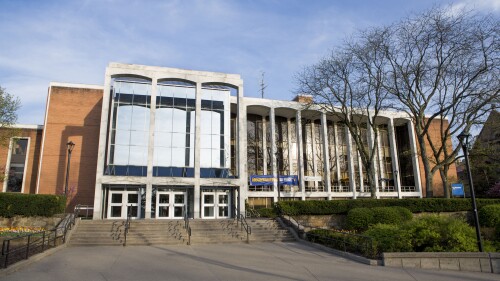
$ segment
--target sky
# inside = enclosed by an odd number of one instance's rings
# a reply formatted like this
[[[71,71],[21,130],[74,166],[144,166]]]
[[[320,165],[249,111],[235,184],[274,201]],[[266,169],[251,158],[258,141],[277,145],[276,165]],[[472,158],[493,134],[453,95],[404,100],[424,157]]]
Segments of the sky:
[[[46,1],[0,0],[0,87],[21,100],[21,107],[18,112],[18,124],[43,124],[49,82],[58,82],[103,85],[106,66],[111,62],[116,62],[240,74],[244,82],[244,95],[250,97],[260,97],[260,83],[264,72],[265,98],[287,100],[293,99],[296,84],[294,76],[306,66],[313,64],[358,31],[372,27],[387,25],[408,16],[422,12],[433,7],[447,6],[453,9],[464,7],[500,16],[500,0],[409,0],[405,1],[335,0],[316,1],[312,0],[212,0],[201,1],[187,0],[142,0],[114,0]]]

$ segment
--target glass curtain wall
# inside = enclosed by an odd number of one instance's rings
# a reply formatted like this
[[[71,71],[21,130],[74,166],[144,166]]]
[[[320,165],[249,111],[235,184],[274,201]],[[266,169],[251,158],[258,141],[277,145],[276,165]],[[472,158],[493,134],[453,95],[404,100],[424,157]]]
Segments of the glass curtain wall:
[[[254,114],[247,114],[247,149],[248,175],[264,175],[263,134],[263,129],[262,116]],[[249,191],[273,191],[273,185],[269,185],[267,186],[249,186]]]
[[[279,175],[290,175],[289,147],[288,136],[288,122],[287,118],[276,116],[275,119],[275,136],[277,152],[277,167]],[[280,185],[280,190],[290,192],[292,187],[288,185]]]
[[[143,79],[133,78],[121,78],[113,81],[112,94],[112,116],[111,137],[110,141],[108,166],[105,173],[111,175],[130,176],[147,176],[148,147],[150,116],[151,94],[151,82]]]
[[[297,175],[299,174],[298,167],[298,148],[297,139],[296,120],[297,119],[293,118],[290,121],[290,138],[291,142],[290,147],[290,156],[291,174],[293,175]]]
[[[158,84],[156,102],[155,126],[153,168],[153,176],[160,177],[194,177],[194,151],[195,129],[195,85],[187,82],[173,81],[163,81]]]
[[[306,119],[302,119],[302,136],[303,152],[304,174],[306,176],[314,176],[314,169],[313,138],[313,121]],[[310,191],[314,190],[314,181],[305,181],[305,190]]]
[[[379,176],[382,184],[381,191],[395,191],[394,183],[394,179],[392,171],[392,160],[390,152],[390,145],[389,138],[388,129],[387,125],[380,125],[379,128],[380,150],[379,151]]]
[[[200,149],[200,177],[205,178],[229,178],[230,153],[230,134],[229,130],[230,110],[229,102],[230,90],[225,87],[221,86],[204,85],[201,95],[201,113],[200,136],[201,140]]]
[[[331,183],[332,191],[337,192],[341,191],[340,190],[340,184],[337,171],[337,161],[336,145],[337,141],[336,140],[336,136],[334,124],[332,121],[327,121],[328,146],[329,154],[329,163],[330,179]]]
[[[319,119],[314,121],[314,146],[315,150],[314,150],[316,166],[316,176],[319,176],[323,179],[315,182],[315,191],[325,191],[324,188],[326,186],[324,183],[325,178],[324,173],[324,164],[323,145],[322,128],[321,122]]]
[[[337,123],[337,132],[338,138],[337,138],[339,166],[340,170],[340,181],[341,187],[340,185],[339,191],[344,192],[350,191],[349,163],[348,156],[347,131],[346,130],[345,125],[341,124],[342,123]],[[354,154],[353,157],[354,159]]]
[[[397,150],[399,166],[399,170],[401,181],[401,187],[402,191],[415,191],[415,181],[413,172],[412,155],[408,130],[407,124],[395,127],[396,139]]]

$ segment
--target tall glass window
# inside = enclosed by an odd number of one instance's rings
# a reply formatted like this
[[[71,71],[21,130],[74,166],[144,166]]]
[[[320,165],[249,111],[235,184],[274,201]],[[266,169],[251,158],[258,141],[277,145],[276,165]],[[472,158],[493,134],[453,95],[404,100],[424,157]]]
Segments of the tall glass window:
[[[337,144],[340,173],[340,191],[349,191],[350,187],[349,166],[348,156],[348,152],[347,135],[346,128],[343,124],[337,123]],[[355,157],[353,154],[353,158]]]
[[[7,181],[7,185],[6,192],[22,192],[23,181],[28,147],[28,139],[20,138],[11,139],[10,161]]]
[[[387,125],[380,125],[379,128],[380,148],[378,156],[379,158],[379,177],[383,186],[383,191],[394,191],[394,181],[392,169],[392,160],[390,152],[390,147],[389,136],[388,132]]]
[[[156,102],[155,125],[153,165],[153,176],[160,177],[194,177],[194,151],[195,129],[195,85],[187,82],[179,81],[163,81],[158,83]]]
[[[146,176],[147,172],[149,130],[150,118],[151,92],[151,85],[150,81],[136,78],[122,78],[114,80],[112,91],[113,98],[112,103],[113,112],[112,117],[111,136],[109,150],[109,164],[106,170],[106,174],[112,175],[133,176]]]
[[[263,141],[262,134],[263,130],[262,123],[262,117],[258,115],[248,114],[247,117],[247,150],[248,172],[249,175],[263,175],[263,170],[264,165],[263,160]]]
[[[202,89],[201,104],[201,131],[200,136],[201,140],[200,149],[200,177],[205,178],[225,178],[229,177],[230,154],[230,134],[229,130],[230,120],[229,102],[230,90],[223,86],[217,86],[207,85]]]
[[[336,149],[336,136],[334,124],[332,121],[327,121],[328,146],[329,154],[329,164],[330,178],[332,189],[332,190],[337,192],[341,190],[339,190],[340,184],[337,173],[337,164],[336,158],[337,160]]]

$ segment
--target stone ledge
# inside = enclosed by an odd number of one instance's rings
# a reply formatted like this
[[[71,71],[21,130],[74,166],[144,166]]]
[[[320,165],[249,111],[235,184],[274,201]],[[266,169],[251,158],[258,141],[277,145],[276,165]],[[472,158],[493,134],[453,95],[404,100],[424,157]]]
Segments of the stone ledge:
[[[436,269],[460,271],[495,273],[500,274],[500,253],[461,252],[425,253],[403,252],[405,253],[383,253],[383,265],[391,267],[413,268],[432,269]]]

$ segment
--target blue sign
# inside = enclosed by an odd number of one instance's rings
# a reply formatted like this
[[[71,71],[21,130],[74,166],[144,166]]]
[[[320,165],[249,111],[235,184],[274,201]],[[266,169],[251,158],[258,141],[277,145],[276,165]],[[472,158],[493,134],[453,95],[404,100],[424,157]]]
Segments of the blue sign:
[[[250,185],[255,186],[273,185],[273,183],[276,179],[277,178],[272,175],[251,175],[250,178]],[[296,175],[280,175],[279,177],[279,181],[280,185],[298,185],[298,176]]]
[[[452,185],[451,183],[452,195],[453,196],[457,196],[464,197],[464,189],[463,184],[459,183],[453,183]]]

